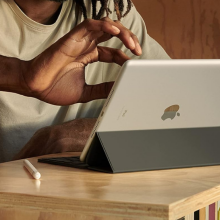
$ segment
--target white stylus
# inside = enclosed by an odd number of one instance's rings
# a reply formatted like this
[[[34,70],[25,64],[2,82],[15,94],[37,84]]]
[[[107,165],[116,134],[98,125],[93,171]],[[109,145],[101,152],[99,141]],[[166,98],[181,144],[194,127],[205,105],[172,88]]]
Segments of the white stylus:
[[[23,161],[23,164],[30,173],[35,179],[40,179],[41,175],[33,165],[26,159]]]

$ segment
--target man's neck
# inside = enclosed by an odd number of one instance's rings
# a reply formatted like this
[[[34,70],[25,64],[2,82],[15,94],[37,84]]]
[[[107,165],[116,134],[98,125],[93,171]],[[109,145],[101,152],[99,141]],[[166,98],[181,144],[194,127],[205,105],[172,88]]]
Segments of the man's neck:
[[[48,24],[46,25],[52,24],[55,22],[59,15],[61,8],[61,3],[56,2],[52,1],[44,0],[25,0],[27,1],[21,0],[14,0],[15,2],[26,15],[33,20],[39,23],[44,24]]]

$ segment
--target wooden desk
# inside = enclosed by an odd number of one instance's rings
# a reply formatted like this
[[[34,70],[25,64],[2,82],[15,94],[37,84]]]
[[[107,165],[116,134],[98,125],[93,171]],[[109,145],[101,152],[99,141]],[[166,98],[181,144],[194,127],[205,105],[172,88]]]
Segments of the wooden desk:
[[[109,174],[52,165],[47,164],[37,163],[37,158],[29,159],[42,175],[41,180],[34,180],[28,172],[23,168],[22,161],[17,161],[0,164],[0,219],[3,220],[55,220],[59,219],[64,220],[78,220],[126,220],[130,219],[169,220],[174,220],[191,213],[214,202],[220,200],[220,166],[157,171],[116,174]]]

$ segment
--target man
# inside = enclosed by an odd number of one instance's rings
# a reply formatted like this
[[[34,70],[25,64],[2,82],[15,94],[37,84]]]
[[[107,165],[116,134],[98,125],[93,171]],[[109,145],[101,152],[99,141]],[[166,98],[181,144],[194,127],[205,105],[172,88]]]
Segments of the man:
[[[122,0],[101,0],[100,2],[87,0],[85,4],[82,0],[53,1],[39,0],[1,0],[0,5],[0,19],[2,24],[0,32],[0,90],[5,92],[0,93],[0,109],[1,113],[0,122],[0,162],[9,161],[27,143],[16,158],[26,157],[65,151],[81,151],[92,128],[107,96],[120,69],[120,65],[130,58],[155,59],[165,59],[169,58],[163,49],[147,34],[144,23],[134,7],[131,8],[131,2],[125,7]],[[110,17],[99,20],[83,20],[88,17],[98,19],[107,15]],[[127,8],[128,15],[123,18],[123,8]]]

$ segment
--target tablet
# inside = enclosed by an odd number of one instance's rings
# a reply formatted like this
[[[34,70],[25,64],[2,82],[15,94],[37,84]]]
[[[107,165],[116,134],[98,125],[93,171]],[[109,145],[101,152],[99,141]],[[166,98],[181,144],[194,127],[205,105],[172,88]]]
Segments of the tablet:
[[[80,157],[80,161],[85,161],[86,156],[93,140],[97,132],[107,132],[164,129],[211,127],[220,126],[220,120],[219,114],[220,110],[220,103],[219,99],[220,91],[220,60],[130,60],[124,64],[102,110],[95,126]]]

